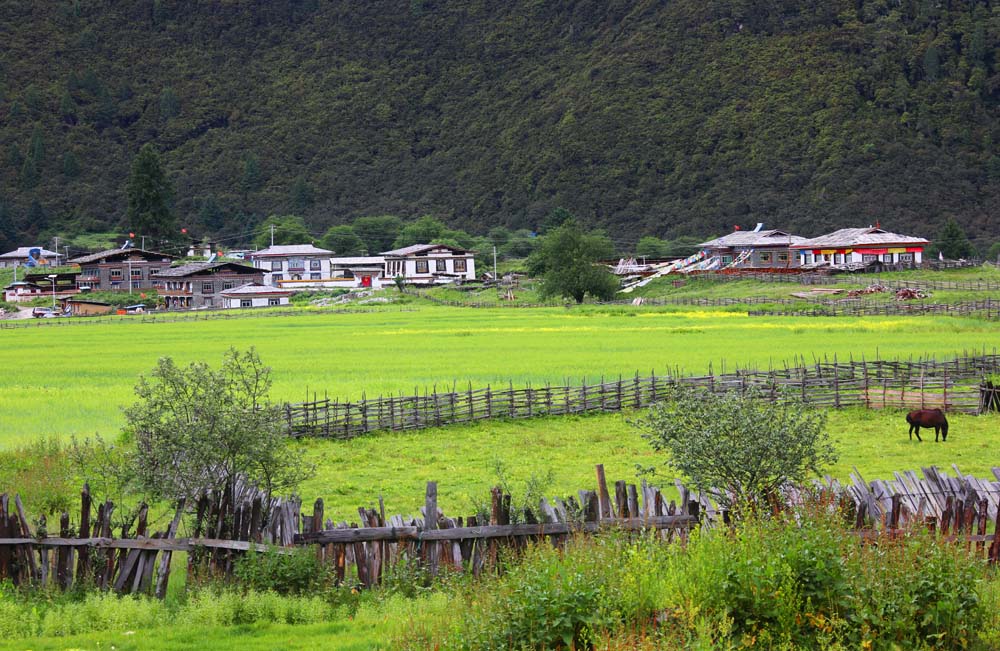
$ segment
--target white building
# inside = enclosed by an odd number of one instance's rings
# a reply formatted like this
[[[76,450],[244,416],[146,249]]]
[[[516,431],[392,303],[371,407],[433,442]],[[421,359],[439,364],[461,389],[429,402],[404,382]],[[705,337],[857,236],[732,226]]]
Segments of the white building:
[[[380,253],[385,260],[385,268],[384,275],[388,282],[400,275],[407,284],[439,284],[465,280],[472,280],[476,279],[474,257],[474,252],[459,248],[441,244],[419,244]]]
[[[791,248],[801,256],[801,265],[806,266],[829,266],[880,263],[909,266],[921,264],[924,249],[931,243],[927,239],[888,232],[878,227],[844,228],[828,234],[796,243]]]
[[[0,255],[0,268],[19,267],[28,266],[29,257],[32,251],[36,251],[35,260],[35,264],[42,266],[46,265],[51,266],[58,266],[62,263],[62,258],[58,253],[36,246],[34,247],[21,247],[13,251]]]
[[[264,271],[264,284],[289,289],[327,287],[339,286],[331,276],[330,263],[331,251],[315,247],[310,244],[302,245],[277,245],[248,254],[247,259],[251,261],[255,267]]]
[[[349,289],[364,288],[379,289],[388,284],[393,284],[393,279],[385,277],[385,258],[378,256],[365,256],[361,257],[336,257],[331,259],[331,274],[337,286]]]
[[[263,307],[285,305],[289,304],[289,299],[293,292],[289,290],[251,283],[248,283],[235,288],[222,291],[220,294],[224,308],[240,308]]]

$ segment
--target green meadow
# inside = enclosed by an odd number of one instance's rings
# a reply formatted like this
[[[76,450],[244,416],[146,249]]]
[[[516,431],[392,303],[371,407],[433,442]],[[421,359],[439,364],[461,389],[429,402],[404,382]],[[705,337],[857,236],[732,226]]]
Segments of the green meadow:
[[[650,448],[633,422],[639,413],[619,413],[509,421],[494,421],[408,432],[387,432],[345,441],[320,440],[303,443],[307,459],[317,466],[316,475],[304,483],[299,492],[309,500],[322,496],[328,516],[353,521],[360,506],[375,506],[382,495],[388,514],[416,515],[423,504],[426,481],[437,481],[439,505],[450,516],[468,516],[489,497],[489,488],[505,478],[516,499],[523,495],[528,479],[547,479],[545,496],[562,498],[596,486],[595,464],[604,464],[609,483],[619,479],[638,483],[637,467],[660,467],[648,480],[674,498],[673,474],[661,466],[664,459]],[[827,428],[840,454],[840,461],[827,472],[833,477],[846,482],[855,466],[866,480],[893,478],[893,471],[916,470],[934,465],[954,476],[952,463],[966,474],[990,478],[990,468],[998,464],[995,452],[1000,446],[1000,416],[949,415],[951,430],[947,443],[934,443],[933,431],[923,431],[924,442],[910,441],[903,411],[854,408],[828,412]]]
[[[354,314],[313,312],[287,317],[145,323],[125,320],[104,325],[20,328],[0,332],[0,447],[21,444],[43,437],[116,433],[122,423],[120,408],[129,402],[137,376],[150,370],[159,356],[172,356],[179,364],[201,359],[217,365],[227,347],[255,347],[273,370],[273,400],[298,402],[315,392],[343,399],[460,386],[579,383],[641,372],[701,372],[710,367],[781,364],[821,356],[888,357],[951,356],[962,350],[996,346],[997,325],[982,320],[946,318],[758,318],[737,312],[662,308],[602,307],[523,309],[469,309],[432,306]]]

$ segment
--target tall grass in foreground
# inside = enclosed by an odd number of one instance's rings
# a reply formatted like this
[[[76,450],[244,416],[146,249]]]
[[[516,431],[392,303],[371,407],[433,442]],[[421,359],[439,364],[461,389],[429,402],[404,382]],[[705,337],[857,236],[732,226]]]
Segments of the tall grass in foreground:
[[[200,632],[200,648],[226,648],[225,639],[248,628],[273,627],[293,637],[295,628],[337,623],[353,642],[367,638],[367,648],[466,650],[535,649],[713,649],[991,649],[1000,643],[1000,583],[990,568],[958,546],[935,541],[924,531],[915,531],[899,539],[866,546],[832,514],[817,511],[746,523],[735,529],[694,533],[686,543],[666,542],[652,535],[579,537],[558,548],[548,543],[531,544],[521,555],[500,560],[500,575],[490,572],[478,579],[453,574],[432,582],[418,570],[394,576],[380,589],[363,593],[327,582],[298,588],[278,566],[268,575],[267,564],[255,566],[256,587],[206,584],[171,602],[87,592],[72,595],[20,594],[8,586],[0,588],[0,639],[25,641],[20,648],[56,648],[61,636],[83,635],[88,640],[110,640],[133,634],[139,648],[172,648],[158,643],[157,629],[189,627]],[[342,648],[335,636],[321,640],[315,648]],[[316,557],[304,551],[300,563]]]
[[[533,547],[501,578],[479,583],[453,597],[456,605],[439,613],[436,625],[418,618],[408,633],[393,642],[402,648],[477,649],[829,649],[992,649],[998,638],[996,608],[1000,603],[996,579],[985,565],[956,546],[933,541],[928,534],[916,531],[899,540],[866,546],[830,516],[814,512],[796,523],[793,519],[750,522],[733,531],[711,531],[693,536],[687,545],[667,544],[651,537],[634,539],[612,536],[572,540],[564,550],[541,544]]]

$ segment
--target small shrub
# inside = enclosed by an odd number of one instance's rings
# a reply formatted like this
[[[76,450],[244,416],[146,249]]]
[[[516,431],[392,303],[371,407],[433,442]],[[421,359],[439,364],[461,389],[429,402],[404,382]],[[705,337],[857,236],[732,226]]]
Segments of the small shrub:
[[[238,560],[234,569],[234,575],[246,589],[260,591],[272,591],[282,595],[299,594],[315,589],[320,589],[331,583],[330,570],[319,561],[314,550],[305,548],[281,549],[273,548],[263,553],[247,554]]]

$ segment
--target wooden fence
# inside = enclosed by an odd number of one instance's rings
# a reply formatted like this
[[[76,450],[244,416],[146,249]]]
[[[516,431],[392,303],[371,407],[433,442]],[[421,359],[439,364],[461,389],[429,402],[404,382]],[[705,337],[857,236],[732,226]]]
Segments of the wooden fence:
[[[108,500],[99,505],[93,524],[90,490],[83,488],[80,520],[71,526],[69,513],[62,513],[58,536],[48,533],[43,517],[33,532],[18,496],[0,495],[0,578],[24,586],[68,588],[80,584],[123,593],[153,593],[162,598],[167,589],[173,552],[188,552],[188,577],[230,577],[238,560],[244,553],[307,546],[314,548],[320,561],[327,564],[338,582],[363,587],[377,586],[397,567],[415,565],[433,576],[443,570],[478,574],[494,568],[503,549],[519,550],[532,540],[549,540],[558,545],[570,536],[614,530],[655,532],[666,540],[685,538],[692,528],[717,526],[729,520],[709,494],[697,493],[676,482],[679,500],[670,500],[655,486],[617,481],[610,490],[602,465],[596,467],[596,489],[581,490],[565,499],[540,499],[537,509],[513,507],[512,496],[495,487],[491,492],[488,511],[463,517],[447,517],[437,504],[437,482],[428,482],[420,516],[385,516],[385,506],[358,508],[358,523],[334,522],[324,514],[323,500],[316,500],[310,513],[302,512],[300,501],[271,498],[252,488],[235,486],[198,500],[184,524],[185,505],[181,502],[165,531],[150,534],[147,530],[148,507],[141,505],[132,517],[114,519],[115,505]],[[891,536],[914,526],[927,526],[943,534],[941,539],[965,544],[994,563],[1000,558],[1000,482],[964,475],[955,467],[955,478],[933,467],[923,469],[923,481],[914,472],[896,473],[896,480],[865,482],[856,468],[847,486],[828,478],[809,489],[785,488],[785,504],[802,504],[820,495],[821,503],[840,505],[849,521],[864,537]],[[120,522],[120,536],[113,537],[112,521]],[[177,537],[183,527],[191,531],[191,537]],[[986,534],[988,522],[996,522],[993,534]],[[1000,467],[991,470],[1000,481]]]
[[[691,275],[700,280],[722,282],[733,282],[743,280],[751,280],[768,283],[794,283],[806,285],[859,285],[867,283],[877,283],[892,289],[910,288],[934,291],[939,290],[982,292],[993,292],[1000,291],[1000,282],[987,280],[941,281],[931,281],[884,279],[877,273],[858,275],[854,274],[836,275],[803,272],[798,273],[741,272],[734,273],[702,272]]]
[[[992,320],[1000,320],[1000,301],[989,299],[981,301],[961,302],[948,304],[942,303],[908,302],[870,303],[830,302],[810,310],[790,310],[786,311],[766,310],[748,310],[748,316],[823,316],[830,317],[853,316],[892,316],[933,315],[974,317]]]
[[[338,308],[295,309],[267,307],[238,310],[221,308],[185,311],[157,311],[131,315],[81,316],[50,318],[13,319],[0,320],[0,330],[39,327],[43,328],[130,323],[140,323],[144,324],[218,320],[339,314],[361,314],[392,311],[405,312],[416,312],[414,308],[398,307],[365,308],[361,307]]]
[[[490,512],[461,517],[447,517],[437,505],[437,483],[429,481],[420,517],[386,516],[381,497],[378,508],[359,507],[360,522],[350,524],[325,518],[322,499],[316,500],[311,513],[302,513],[300,501],[275,499],[246,486],[228,487],[218,494],[201,498],[188,519],[194,521],[191,537],[176,537],[185,510],[182,502],[166,531],[149,534],[147,527],[148,508],[144,504],[121,525],[119,537],[113,537],[112,524],[115,506],[109,500],[101,504],[91,527],[91,498],[87,486],[82,493],[80,521],[73,527],[68,513],[61,514],[59,535],[48,534],[43,517],[33,532],[18,496],[0,495],[0,580],[9,579],[17,585],[53,586],[65,589],[78,583],[123,593],[153,593],[162,598],[166,593],[172,552],[188,552],[188,573],[193,576],[230,576],[241,553],[299,546],[315,546],[319,559],[329,563],[338,580],[368,587],[376,585],[398,564],[418,563],[433,576],[443,568],[478,573],[493,567],[502,548],[522,549],[529,540],[549,539],[557,544],[572,535],[596,533],[603,530],[660,531],[665,538],[683,537],[699,523],[698,503],[684,494],[680,507],[652,486],[615,482],[613,495],[609,492],[602,466],[597,466],[598,488],[561,499],[539,501],[537,510],[513,508],[512,496],[495,487],[490,494]]]
[[[1000,370],[1000,355],[994,354],[964,355],[948,361],[926,360],[868,360],[840,362],[836,359],[760,371],[750,369],[695,376],[651,374],[581,385],[502,387],[426,392],[422,395],[382,397],[343,402],[324,397],[301,403],[285,405],[286,428],[291,435],[349,439],[372,431],[416,429],[498,418],[518,419],[542,416],[616,411],[646,407],[660,401],[674,385],[699,386],[716,393],[757,387],[773,400],[792,395],[817,406],[837,408],[856,405],[872,408],[937,408],[978,414],[982,403],[980,385],[984,377]]]

